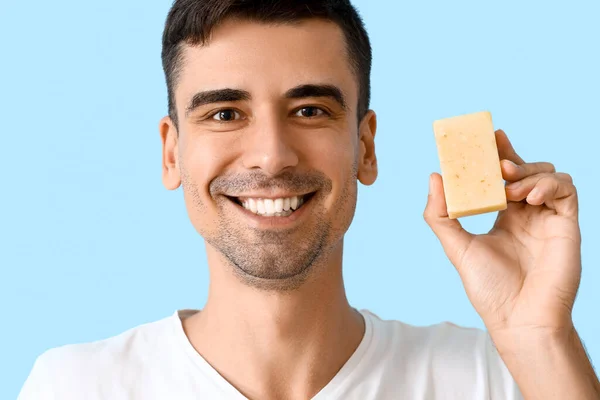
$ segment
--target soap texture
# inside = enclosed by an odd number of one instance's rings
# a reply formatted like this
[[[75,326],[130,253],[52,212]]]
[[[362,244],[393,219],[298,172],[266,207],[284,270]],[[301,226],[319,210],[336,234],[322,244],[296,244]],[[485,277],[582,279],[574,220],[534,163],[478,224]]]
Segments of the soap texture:
[[[462,217],[504,210],[507,206],[505,183],[502,177],[500,162],[491,113],[487,111],[482,111],[438,120],[434,121],[433,126],[440,164],[449,218],[454,219]]]

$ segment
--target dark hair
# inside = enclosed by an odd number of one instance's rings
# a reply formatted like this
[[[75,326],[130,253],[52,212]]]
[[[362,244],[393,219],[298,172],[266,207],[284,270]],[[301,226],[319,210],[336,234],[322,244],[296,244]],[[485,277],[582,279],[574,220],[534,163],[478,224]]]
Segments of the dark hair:
[[[357,11],[348,0],[175,0],[168,15],[164,29],[162,45],[162,62],[167,84],[169,115],[177,125],[177,116],[174,95],[174,91],[182,66],[182,48],[183,44],[196,45],[203,45],[207,43],[214,28],[227,18],[236,17],[264,23],[291,23],[313,18],[318,18],[335,22],[342,30],[345,37],[351,65],[358,81],[358,120],[362,119],[369,109],[370,97],[370,80],[372,53],[370,42],[362,20]]]

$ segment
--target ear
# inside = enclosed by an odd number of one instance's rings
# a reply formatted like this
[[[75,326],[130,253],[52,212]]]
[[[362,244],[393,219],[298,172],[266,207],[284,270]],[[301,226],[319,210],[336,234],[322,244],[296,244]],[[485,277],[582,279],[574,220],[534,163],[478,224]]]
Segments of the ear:
[[[374,142],[377,126],[376,113],[370,109],[361,122],[359,129],[358,180],[365,185],[372,185],[377,178],[378,172],[377,160],[375,150],[375,142]]]
[[[162,175],[163,185],[169,190],[175,190],[181,185],[181,177],[178,162],[178,135],[176,127],[170,117],[166,116],[159,122],[159,127],[162,143]]]

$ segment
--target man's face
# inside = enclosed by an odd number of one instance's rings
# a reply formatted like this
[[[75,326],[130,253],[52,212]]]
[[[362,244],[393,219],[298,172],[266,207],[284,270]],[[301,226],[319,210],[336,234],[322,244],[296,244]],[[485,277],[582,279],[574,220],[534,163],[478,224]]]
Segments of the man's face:
[[[351,69],[342,32],[335,24],[316,20],[296,24],[270,25],[231,19],[215,30],[208,45],[200,47],[185,46],[183,57],[183,68],[175,90],[179,127],[178,134],[168,117],[162,120],[164,184],[171,190],[183,185],[185,202],[192,223],[208,244],[223,255],[245,281],[264,286],[291,287],[305,279],[314,265],[333,249],[341,248],[342,239],[353,218],[357,194],[357,178],[366,184],[372,184],[376,176],[376,163],[373,146],[375,118],[371,111],[359,126],[357,119],[358,84],[356,76]]]

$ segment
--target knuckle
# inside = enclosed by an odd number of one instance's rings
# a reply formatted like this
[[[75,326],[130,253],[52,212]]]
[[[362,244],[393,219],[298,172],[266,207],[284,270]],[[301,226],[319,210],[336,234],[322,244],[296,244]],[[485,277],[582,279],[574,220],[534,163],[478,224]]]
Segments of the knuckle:
[[[422,216],[424,220],[428,223],[429,223],[431,216],[430,217],[431,213],[427,207],[423,212]]]
[[[437,218],[437,216],[432,206],[427,206],[424,210],[422,216],[426,223],[431,227],[435,225]]]
[[[575,193],[577,192],[577,188],[571,180],[570,182],[563,183],[566,184],[570,192]]]
[[[553,173],[557,172],[556,171],[556,169],[554,165],[555,164],[549,163],[545,163],[546,165],[547,170]]]
[[[552,163],[546,162],[538,162],[527,165],[530,167],[526,170],[531,174],[548,173],[554,173],[556,172],[555,167]]]
[[[555,194],[559,191],[561,186],[561,182],[554,176],[549,176],[545,178],[544,179],[544,187],[548,193],[552,193]]]
[[[556,174],[558,178],[566,182],[573,183],[573,179],[571,175],[567,173],[558,173]]]
[[[538,186],[547,187],[551,185],[554,185],[557,180],[556,176],[554,174],[546,172],[542,172],[536,174],[529,177],[528,180],[531,184],[531,186]]]
[[[427,225],[432,226],[434,225],[434,217],[432,213],[428,211],[426,211],[425,213],[424,211],[423,217]]]
[[[555,184],[557,183],[559,179],[557,178],[556,174],[548,172],[545,173],[543,173],[542,172],[540,181],[544,182],[546,184]]]

